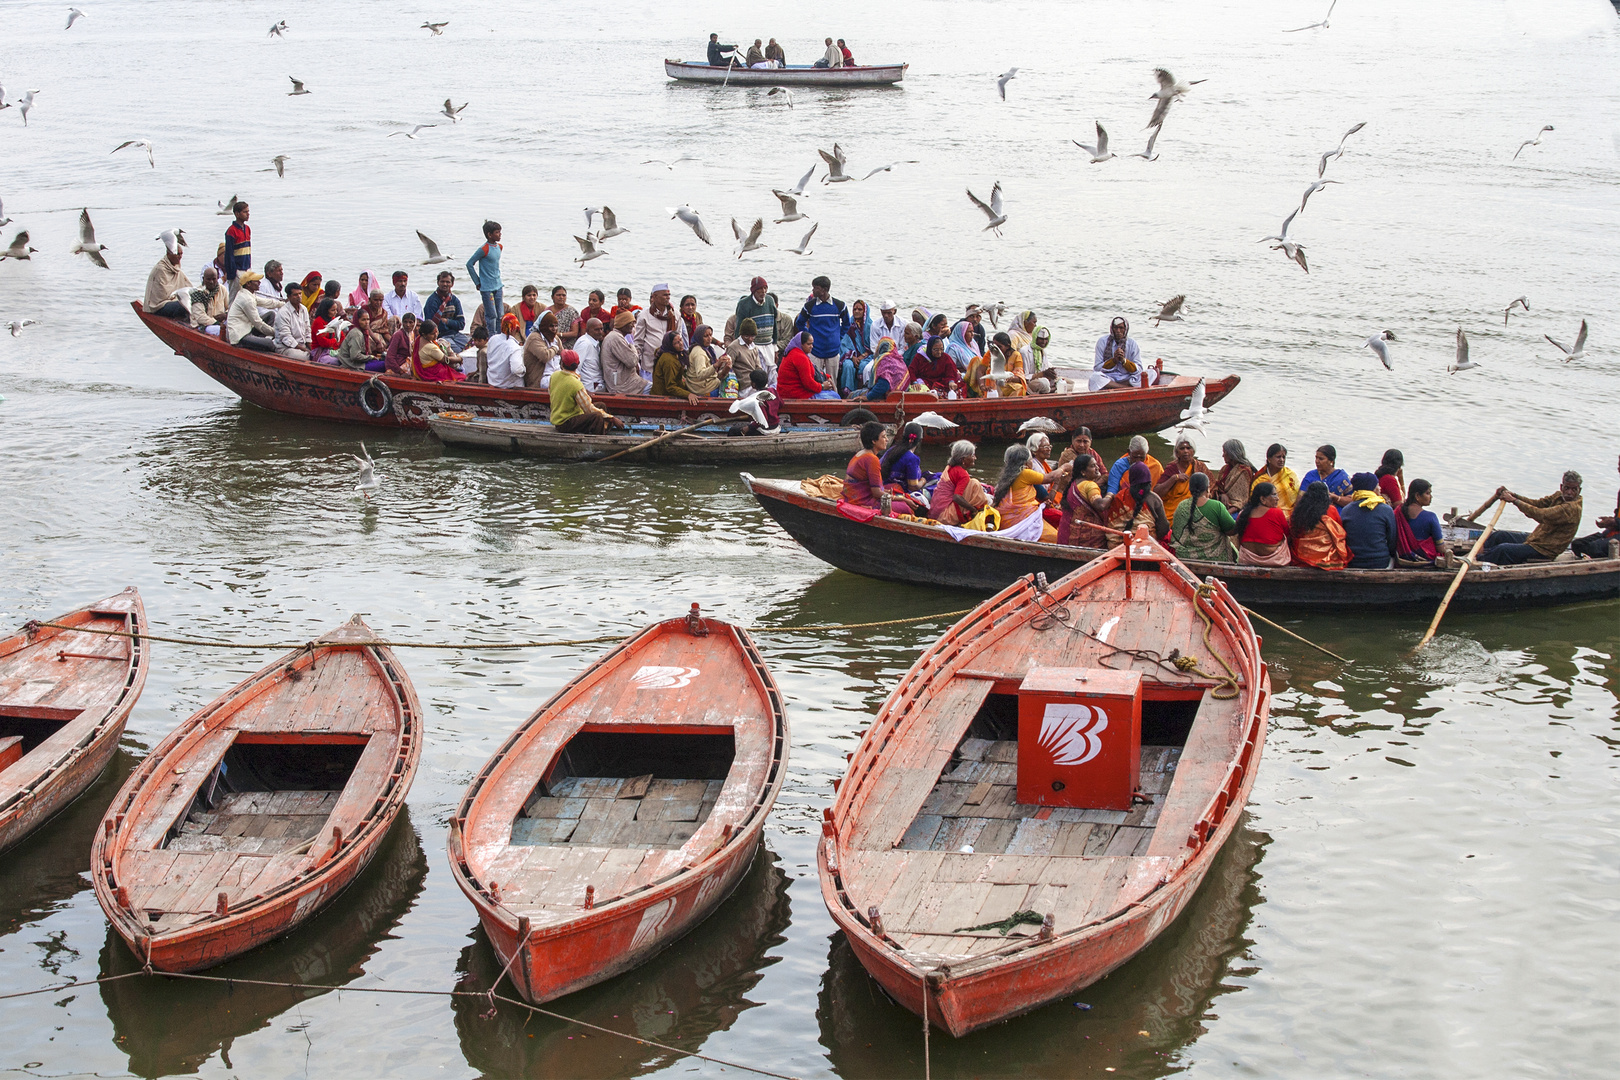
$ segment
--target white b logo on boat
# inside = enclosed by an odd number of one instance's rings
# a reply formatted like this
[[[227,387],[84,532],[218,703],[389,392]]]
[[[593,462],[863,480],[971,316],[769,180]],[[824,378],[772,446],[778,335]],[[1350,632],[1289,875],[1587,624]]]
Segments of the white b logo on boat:
[[[656,939],[669,921],[676,904],[675,898],[671,897],[651,906],[645,910],[631,942],[629,948],[633,950],[650,943]]]
[[[1049,753],[1053,764],[1061,766],[1081,765],[1095,758],[1102,749],[1100,735],[1108,725],[1108,717],[1103,708],[1083,705],[1053,703],[1046,706],[1043,716],[1040,737],[1040,746]]]
[[[632,685],[640,689],[680,688],[688,685],[700,672],[699,668],[661,666],[641,666],[632,677]]]

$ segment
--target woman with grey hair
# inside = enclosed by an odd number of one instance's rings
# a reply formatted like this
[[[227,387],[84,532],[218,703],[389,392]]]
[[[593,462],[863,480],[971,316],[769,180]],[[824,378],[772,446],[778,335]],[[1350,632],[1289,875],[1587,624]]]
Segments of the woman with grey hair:
[[[1148,453],[1148,442],[1144,436],[1136,435],[1129,441],[1127,453],[1115,461],[1108,473],[1107,494],[1111,495],[1125,488],[1124,479],[1127,471],[1133,463],[1142,462],[1149,468],[1153,483],[1157,483],[1163,471],[1163,465]]]
[[[1049,488],[1042,486],[1052,482],[1052,475],[1031,467],[1032,456],[1028,446],[1016,443],[1008,447],[1004,457],[1004,466],[994,489],[993,503],[1000,515],[999,533],[1010,538],[1031,541],[1056,542],[1057,528],[1046,522],[1041,512],[1043,504],[1048,496]]]
[[[958,526],[976,516],[989,502],[983,485],[969,474],[968,470],[976,464],[976,447],[971,441],[959,440],[952,443],[949,449],[947,466],[937,483],[930,501],[929,516],[945,525]]]
[[[1231,513],[1235,514],[1243,509],[1248,500],[1257,470],[1249,460],[1242,442],[1236,439],[1229,439],[1222,445],[1223,466],[1215,481],[1214,494]]]

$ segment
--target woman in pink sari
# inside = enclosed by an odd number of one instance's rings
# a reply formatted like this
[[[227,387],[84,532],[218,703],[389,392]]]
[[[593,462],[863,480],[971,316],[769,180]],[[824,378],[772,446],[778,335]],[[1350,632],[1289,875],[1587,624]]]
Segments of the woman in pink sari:
[[[347,306],[352,309],[356,309],[364,307],[369,303],[371,290],[382,288],[374,271],[366,271],[361,273],[356,288],[348,294]]]

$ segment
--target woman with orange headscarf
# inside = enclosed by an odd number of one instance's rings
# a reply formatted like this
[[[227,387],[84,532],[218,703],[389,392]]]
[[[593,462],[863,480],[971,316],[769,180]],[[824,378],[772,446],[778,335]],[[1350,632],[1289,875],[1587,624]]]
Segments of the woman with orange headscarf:
[[[306,274],[302,282],[303,305],[312,313],[315,305],[322,297],[323,273],[317,270],[313,270]]]

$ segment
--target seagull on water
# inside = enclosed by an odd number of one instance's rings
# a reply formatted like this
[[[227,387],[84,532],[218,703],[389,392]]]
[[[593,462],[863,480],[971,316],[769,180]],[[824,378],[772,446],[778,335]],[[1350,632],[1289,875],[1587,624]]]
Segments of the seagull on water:
[[[1541,128],[1533,139],[1523,142],[1515,153],[1513,157],[1515,161],[1524,148],[1532,146],[1540,146],[1543,135],[1554,130],[1553,126],[1547,125]]]
[[[430,21],[425,21],[419,28],[427,29],[431,31],[431,36],[442,36],[444,27],[448,25],[448,21],[434,23]]]
[[[453,106],[451,98],[446,98],[443,104],[442,113],[448,117],[454,122],[459,122],[459,114],[466,108],[468,103],[464,103],[459,107]]]
[[[992,231],[999,237],[1001,233],[1000,228],[1008,219],[1008,215],[1004,211],[1000,185],[998,180],[992,188],[989,205],[974,195],[969,188],[967,194],[972,203],[984,212],[989,221],[984,230]]]
[[[598,248],[595,239],[590,236],[587,230],[587,236],[582,238],[577,235],[573,237],[580,246],[582,256],[574,261],[581,267],[587,262],[609,253]]]
[[[1179,79],[1166,69],[1157,67],[1154,72],[1160,88],[1149,97],[1157,102],[1148,127],[1154,128],[1161,127],[1172,101],[1183,96],[1195,85],[1207,80],[1202,79],[1189,81]]]
[[[425,129],[437,127],[437,124],[418,124],[410,131],[397,131],[390,133],[389,137],[401,135],[413,140],[417,138],[420,131]]]
[[[39,249],[29,246],[30,234],[25,229],[17,233],[8,248],[0,252],[0,260],[8,258],[23,260],[31,260],[31,254]]]
[[[283,178],[285,162],[289,159],[288,155],[276,155],[272,160],[272,164],[278,176]]]
[[[809,247],[811,239],[819,226],[819,223],[813,223],[809,230],[804,236],[797,247],[787,248],[786,251],[803,256],[811,254]]]
[[[300,96],[312,93],[305,88],[304,83],[290,76],[288,77],[293,86],[293,90],[289,92],[287,96]]]
[[[27,91],[17,104],[23,118],[26,127],[28,124],[28,116],[33,106],[35,97],[41,91],[37,89],[32,89]]]
[[[767,93],[767,97],[783,96],[786,104],[791,108],[793,107],[793,100],[791,92],[788,88],[780,86],[772,86]]]
[[[610,207],[604,205],[599,211],[604,226],[596,235],[597,242],[625,234],[630,230],[618,226],[615,214]]]
[[[450,261],[449,257],[442,254],[436,243],[419,230],[415,232],[426,251],[428,256],[421,265],[430,265]]]
[[[798,210],[797,199],[794,195],[774,188],[772,193],[780,200],[783,216],[773,221],[779,224],[808,218]]]
[[[1006,100],[1006,86],[1008,82],[1015,78],[1019,69],[1015,66],[996,78],[999,95],[1002,100]]]
[[[1160,325],[1164,321],[1183,321],[1180,313],[1186,301],[1185,294],[1179,294],[1162,303],[1160,312],[1153,317],[1156,325]]]
[[[1311,195],[1323,189],[1330,184],[1342,184],[1342,181],[1331,180],[1319,180],[1310,183],[1303,193],[1299,210],[1303,211]]]
[[[97,242],[93,225],[86,209],[82,209],[79,221],[79,240],[71,250],[72,254],[84,254],[97,265],[103,268],[109,268],[103,254],[106,248]]]
[[[763,218],[757,218],[746,234],[739,225],[734,216],[731,220],[731,226],[738,245],[735,256],[740,260],[744,253],[761,249],[765,246],[758,242],[763,230]]]
[[[1396,340],[1396,336],[1392,331],[1385,329],[1379,335],[1367,338],[1362,347],[1372,350],[1388,371],[1393,369],[1391,352],[1387,343]]]
[[[8,326],[11,334],[14,338],[21,336],[22,329],[28,326],[38,325],[37,320],[29,319],[17,319],[9,322]]]
[[[273,24],[270,28],[267,36],[282,37],[288,28],[287,22],[283,19]]]
[[[1529,313],[1527,297],[1522,296],[1513,300],[1504,310],[1504,326],[1508,325],[1509,316],[1514,313],[1515,308],[1522,308],[1524,313]]]
[[[1201,376],[1191,393],[1188,408],[1180,413],[1180,420],[1177,425],[1178,430],[1195,429],[1206,435],[1204,420],[1205,380]]]
[[[78,19],[87,17],[85,13],[76,7],[70,7],[69,13],[65,27],[65,29],[70,29]]]
[[[356,479],[356,488],[368,501],[371,493],[377,490],[380,482],[375,470],[374,462],[362,442],[360,445],[361,455],[348,455],[359,464],[359,469]]]
[[[150,165],[155,168],[155,161],[152,143],[146,139],[138,139],[134,140],[128,140],[115,147],[111,153],[116,153],[121,150],[131,146],[144,149],[148,156]]]
[[[1081,144],[1076,140],[1071,140],[1076,146],[1090,154],[1092,163],[1099,163],[1117,157],[1108,148],[1108,136],[1105,130],[1099,122],[1095,122],[1097,137],[1096,145]]]
[[[806,187],[814,175],[818,166],[813,164],[811,169],[798,180],[797,184],[792,187],[785,189],[788,194],[799,196],[803,196],[805,192]],[[780,191],[775,192],[780,195]]]
[[[1145,151],[1140,153],[1133,154],[1128,156],[1141,158],[1149,162],[1157,160],[1159,155],[1154,152],[1154,148],[1157,138],[1162,130],[1161,126],[1155,126],[1150,129],[1151,133]]]
[[[1345,142],[1349,136],[1355,134],[1365,127],[1366,122],[1359,122],[1347,131],[1342,137],[1336,149],[1322,154],[1319,161],[1318,175],[1319,179],[1323,176],[1328,161],[1343,156]]]
[[[1468,342],[1463,330],[1459,327],[1456,334],[1456,350],[1455,363],[1447,368],[1449,374],[1461,371],[1473,369],[1479,366],[1470,360]]]
[[[683,205],[679,207],[665,207],[672,219],[677,218],[690,227],[699,240],[712,247],[712,241],[708,232],[697,212],[688,205]]]
[[[1563,358],[1565,362],[1584,359],[1586,355],[1585,349],[1588,333],[1587,321],[1583,319],[1574,343],[1573,349],[1567,347],[1549,336],[1543,335],[1547,340],[1565,354]]]
[[[1336,0],[1331,0],[1327,13],[1321,21],[1305,26],[1284,31],[1285,32],[1298,32],[1317,28],[1321,28],[1325,29],[1329,28],[1329,19],[1336,4]]]

